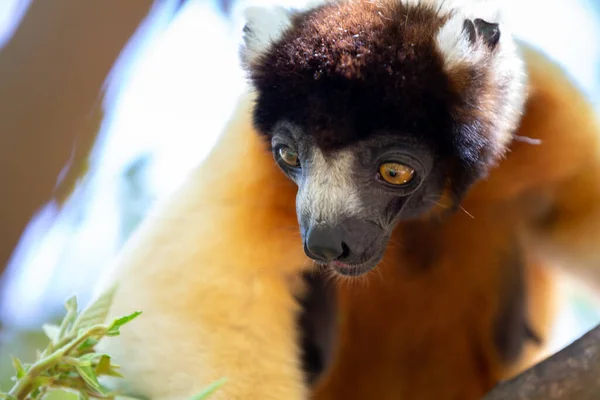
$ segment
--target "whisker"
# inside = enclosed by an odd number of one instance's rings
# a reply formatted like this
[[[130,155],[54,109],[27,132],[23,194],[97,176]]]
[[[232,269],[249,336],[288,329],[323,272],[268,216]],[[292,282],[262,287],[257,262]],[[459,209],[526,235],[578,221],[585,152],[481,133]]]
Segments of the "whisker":
[[[385,283],[385,281],[381,268],[377,267],[373,270],[377,271],[375,273],[378,278],[379,278],[380,282]],[[387,261],[383,260],[382,261],[380,264],[387,263]]]
[[[474,219],[476,218],[465,209],[461,206],[459,206],[462,211],[464,211],[467,215],[473,219]]]
[[[388,238],[388,245],[399,246],[401,248],[403,248],[403,243],[394,238],[390,238],[389,240]]]
[[[322,271],[324,275],[325,284],[326,286],[330,284],[331,284],[335,287],[337,285],[336,278],[336,274],[332,269],[322,266],[321,267]]]
[[[528,137],[524,136],[517,135],[513,135],[513,139],[516,141],[525,143],[533,145],[540,145],[542,144],[542,140]]]
[[[431,199],[426,199],[428,198],[424,199],[426,201],[437,205],[443,208],[444,208],[444,205],[439,202],[439,201]]]

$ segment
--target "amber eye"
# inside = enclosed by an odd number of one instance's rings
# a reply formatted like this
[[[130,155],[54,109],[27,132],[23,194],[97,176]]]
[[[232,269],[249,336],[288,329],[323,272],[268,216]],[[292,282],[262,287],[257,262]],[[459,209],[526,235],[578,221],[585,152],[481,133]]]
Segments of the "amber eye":
[[[294,151],[292,150],[288,147],[281,147],[279,150],[279,154],[282,160],[287,164],[295,167],[299,165],[298,154]]]
[[[414,176],[415,170],[405,165],[397,163],[389,162],[391,163],[385,163],[380,165],[379,169],[379,173],[382,179],[386,182],[393,185],[402,185],[407,183],[411,181]]]

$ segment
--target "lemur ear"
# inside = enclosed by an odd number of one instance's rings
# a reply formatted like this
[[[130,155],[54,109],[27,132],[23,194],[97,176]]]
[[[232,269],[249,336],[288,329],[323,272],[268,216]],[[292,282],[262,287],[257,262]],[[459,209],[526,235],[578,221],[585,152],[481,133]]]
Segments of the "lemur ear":
[[[243,42],[241,50],[241,57],[244,64],[248,67],[255,60],[268,51],[273,43],[277,42],[292,25],[292,18],[300,12],[317,8],[334,0],[300,0],[295,7],[287,7],[274,5],[256,6],[250,6],[245,8],[243,12],[244,21],[243,34]]]
[[[292,11],[280,6],[270,6],[260,7],[249,7],[245,9],[244,14],[245,24],[243,30],[244,40],[241,52],[242,59],[244,63],[248,64],[267,51],[273,42],[277,41],[291,25]]]
[[[466,33],[470,43],[475,44],[477,37],[476,29],[474,23],[469,19],[465,19],[463,25],[463,32],[465,32]]]
[[[500,39],[500,29],[498,23],[491,23],[479,18],[474,20],[474,24],[478,33],[479,33],[485,43],[491,48],[495,48],[498,43]]]
[[[470,43],[475,44],[479,37],[483,42],[486,45],[491,49],[495,48],[499,42],[500,38],[500,29],[498,23],[491,23],[479,18],[472,20],[466,19],[463,24],[463,32],[466,33]]]

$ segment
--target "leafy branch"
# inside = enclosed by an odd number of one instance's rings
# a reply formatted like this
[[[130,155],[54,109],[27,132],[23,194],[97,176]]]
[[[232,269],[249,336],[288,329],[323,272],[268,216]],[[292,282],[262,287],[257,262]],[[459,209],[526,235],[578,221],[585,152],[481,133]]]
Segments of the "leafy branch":
[[[81,400],[98,399],[112,399],[125,397],[109,390],[98,382],[98,377],[102,376],[123,377],[118,371],[120,366],[113,363],[110,355],[96,352],[94,347],[102,338],[120,335],[120,328],[140,315],[140,310],[115,319],[106,325],[105,321],[116,289],[115,285],[106,291],[79,314],[76,297],[69,298],[65,303],[66,314],[59,325],[47,324],[42,327],[50,342],[42,352],[38,350],[36,360],[30,364],[23,363],[17,358],[13,356],[13,363],[16,373],[12,378],[14,385],[8,392],[0,392],[0,400],[36,400],[44,398],[49,392],[59,390],[76,393]],[[215,382],[190,400],[204,400],[223,384],[224,380]]]

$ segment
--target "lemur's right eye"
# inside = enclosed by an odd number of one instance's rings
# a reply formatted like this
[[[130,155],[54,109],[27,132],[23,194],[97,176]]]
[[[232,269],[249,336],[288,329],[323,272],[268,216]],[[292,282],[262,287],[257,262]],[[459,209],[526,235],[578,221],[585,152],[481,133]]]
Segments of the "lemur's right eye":
[[[403,185],[408,183],[414,178],[415,170],[406,165],[398,163],[392,162],[388,162],[380,165],[379,170],[379,175],[381,179],[389,184],[397,186]]]
[[[292,150],[288,147],[282,146],[279,150],[279,155],[282,160],[287,164],[293,167],[296,167],[300,165],[299,161],[297,152],[296,152]]]

